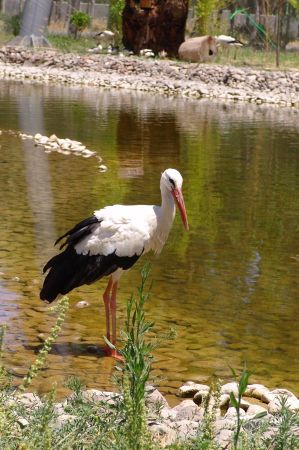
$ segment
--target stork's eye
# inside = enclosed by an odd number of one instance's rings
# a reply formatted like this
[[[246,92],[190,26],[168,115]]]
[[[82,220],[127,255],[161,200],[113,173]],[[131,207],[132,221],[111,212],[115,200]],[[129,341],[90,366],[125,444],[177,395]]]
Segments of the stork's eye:
[[[169,177],[169,181],[172,186],[175,187],[175,183],[173,179]]]

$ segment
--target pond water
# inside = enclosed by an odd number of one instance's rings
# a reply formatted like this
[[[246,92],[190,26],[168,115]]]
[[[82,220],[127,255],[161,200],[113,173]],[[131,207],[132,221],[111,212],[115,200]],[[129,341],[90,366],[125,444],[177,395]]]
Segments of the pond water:
[[[227,381],[230,377],[230,366],[241,370],[245,362],[253,374],[251,380],[272,387],[286,387],[299,394],[298,304],[299,234],[299,113],[294,110],[244,104],[226,104],[170,98],[124,91],[102,91],[89,88],[46,86],[0,82],[0,149],[1,153],[0,186],[1,197],[0,274],[1,322],[7,324],[4,359],[17,377],[24,375],[40,346],[40,334],[47,335],[55,319],[39,299],[43,265],[55,252],[53,242],[70,227],[104,205],[118,203],[160,203],[159,182],[160,172],[169,167],[177,168],[184,176],[184,193],[191,231],[185,232],[178,216],[162,254],[158,257],[145,256],[121,279],[118,306],[119,328],[124,322],[126,300],[140,283],[140,271],[145,261],[151,261],[150,280],[153,284],[146,310],[148,319],[155,320],[155,330],[163,333],[174,327],[178,337],[173,341],[167,341],[155,352],[154,375],[158,377],[161,389],[171,397],[177,386],[188,380],[208,382],[215,376]],[[80,288],[70,295],[72,304],[58,340],[49,356],[47,366],[32,386],[42,392],[48,391],[56,381],[58,394],[64,394],[63,380],[70,375],[80,376],[88,387],[111,390],[114,361],[90,350],[102,346],[105,324],[102,297],[106,279],[93,285]],[[43,134],[78,140],[101,156],[109,171],[100,174],[97,159],[53,153],[49,154],[29,140],[24,140],[9,131]],[[87,309],[77,309],[74,304],[83,299],[91,303]]]

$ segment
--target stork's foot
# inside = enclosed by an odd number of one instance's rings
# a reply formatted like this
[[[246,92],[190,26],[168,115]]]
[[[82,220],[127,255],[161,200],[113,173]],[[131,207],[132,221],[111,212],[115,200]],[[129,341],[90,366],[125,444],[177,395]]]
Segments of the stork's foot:
[[[106,356],[109,356],[114,358],[119,361],[124,361],[124,359],[122,355],[115,349],[110,348],[108,345],[105,345],[103,351]]]

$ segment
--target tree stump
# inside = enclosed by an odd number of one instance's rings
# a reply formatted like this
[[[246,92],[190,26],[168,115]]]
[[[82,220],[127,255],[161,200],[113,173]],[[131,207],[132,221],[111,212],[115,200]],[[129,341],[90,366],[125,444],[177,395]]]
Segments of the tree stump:
[[[138,55],[141,49],[150,49],[156,54],[162,51],[166,51],[168,56],[172,57],[176,57],[178,53],[178,48],[185,38],[185,29],[188,12],[188,0],[142,0],[138,1],[132,0],[127,0],[122,14],[123,40],[124,46]]]

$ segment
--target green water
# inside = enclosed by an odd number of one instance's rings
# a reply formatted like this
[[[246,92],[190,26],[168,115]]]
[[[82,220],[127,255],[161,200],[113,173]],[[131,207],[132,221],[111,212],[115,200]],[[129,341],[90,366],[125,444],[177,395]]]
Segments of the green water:
[[[22,376],[35,357],[40,344],[39,334],[46,336],[55,319],[39,299],[43,265],[54,253],[53,242],[70,227],[104,205],[118,203],[160,203],[159,173],[169,166],[180,170],[184,178],[184,193],[191,231],[186,234],[178,216],[162,254],[158,257],[144,257],[121,280],[118,301],[119,327],[123,324],[126,300],[139,284],[141,268],[145,260],[151,260],[153,285],[146,316],[155,321],[157,331],[164,332],[173,326],[177,332],[177,340],[166,342],[155,354],[154,375],[161,377],[160,386],[171,397],[177,386],[188,380],[208,382],[216,375],[227,381],[230,376],[230,366],[241,370],[245,361],[254,374],[251,381],[264,383],[270,387],[286,387],[299,394],[298,304],[299,234],[299,113],[293,110],[251,105],[227,104],[167,98],[123,91],[102,91],[91,89],[39,86],[0,82],[0,149],[1,153],[0,186],[1,197],[0,274],[1,322],[8,325],[5,344],[5,361],[17,376]],[[46,367],[33,386],[47,392],[56,381],[59,393],[64,394],[63,381],[69,375],[80,376],[89,388],[111,389],[114,361],[91,351],[102,345],[105,326],[102,296],[106,280],[81,288],[71,294],[72,307]],[[8,130],[43,134],[79,140],[102,157],[109,170],[100,174],[97,160],[45,152],[31,141],[22,140]],[[77,309],[74,304],[83,299],[91,303],[87,309]]]

